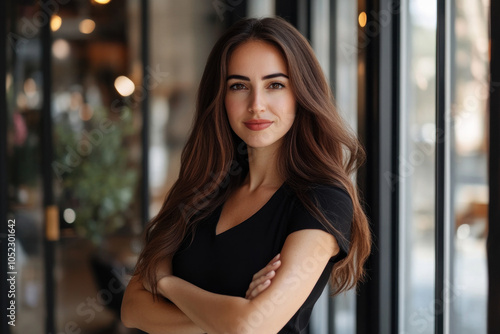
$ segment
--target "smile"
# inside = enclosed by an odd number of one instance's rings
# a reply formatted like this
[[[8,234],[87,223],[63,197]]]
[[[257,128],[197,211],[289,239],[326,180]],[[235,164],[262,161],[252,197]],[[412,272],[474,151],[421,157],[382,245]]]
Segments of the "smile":
[[[251,130],[255,131],[259,131],[268,128],[273,122],[269,120],[260,120],[256,119],[258,120],[251,120],[244,122],[243,122],[245,126]]]

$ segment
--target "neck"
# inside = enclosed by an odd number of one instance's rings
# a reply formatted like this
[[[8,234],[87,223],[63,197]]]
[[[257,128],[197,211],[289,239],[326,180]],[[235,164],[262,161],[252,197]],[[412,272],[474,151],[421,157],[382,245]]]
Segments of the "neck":
[[[264,148],[248,148],[249,172],[245,181],[244,184],[252,191],[260,187],[279,187],[284,181],[278,172],[278,151],[279,145],[274,145]]]

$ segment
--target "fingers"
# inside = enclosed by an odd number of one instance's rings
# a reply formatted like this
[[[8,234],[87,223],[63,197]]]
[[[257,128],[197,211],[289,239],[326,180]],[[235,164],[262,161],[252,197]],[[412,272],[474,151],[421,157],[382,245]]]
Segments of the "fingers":
[[[267,266],[253,277],[253,279],[249,286],[250,290],[254,288],[258,285],[261,284],[267,279],[274,277],[275,272],[279,267],[282,261],[278,260]]]
[[[275,271],[273,270],[253,281],[251,283],[246,293],[246,297],[244,297],[248,299],[252,299],[254,298],[263,291],[270,285],[271,281],[271,280],[275,275]]]
[[[279,261],[280,255],[281,254],[277,254],[266,266],[255,274],[254,273],[253,280],[254,280],[268,273],[269,271],[277,269],[281,263],[280,259]]]
[[[259,284],[256,288],[249,292],[248,290],[247,293],[247,294],[245,298],[250,300],[256,297],[270,285],[271,281],[272,280],[268,279],[263,282],[264,283]]]
[[[277,270],[281,264],[280,258],[280,254],[277,254],[266,266],[254,275],[252,280],[246,293],[246,297],[244,298],[252,299],[254,298],[267,288],[270,284],[272,279],[275,275]]]

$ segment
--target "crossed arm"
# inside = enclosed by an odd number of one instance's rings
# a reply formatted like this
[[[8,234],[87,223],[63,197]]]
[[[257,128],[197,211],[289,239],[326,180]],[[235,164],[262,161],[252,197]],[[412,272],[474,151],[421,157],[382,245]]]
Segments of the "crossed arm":
[[[122,321],[127,327],[140,329],[152,333],[170,333],[189,334],[206,333],[196,325],[174,304],[162,298],[154,300],[149,288],[147,290],[137,276],[133,276],[127,287],[122,305]],[[253,299],[270,285],[270,283],[281,263],[280,259],[280,253],[276,257],[271,260],[267,266],[254,275],[246,294],[246,299]]]
[[[272,284],[264,283],[269,280],[261,274],[271,272],[265,268],[255,275],[246,298],[222,295],[209,292],[172,275],[163,276],[158,282],[158,290],[160,294],[169,299],[172,303],[162,300],[153,303],[151,294],[141,286],[141,282],[136,279],[132,280],[125,293],[122,309],[122,319],[127,327],[136,327],[154,333],[277,333],[288,321],[306,300],[324,269],[329,259],[338,252],[339,248],[333,236],[321,230],[300,230],[289,235],[280,254],[281,265],[272,278]]]

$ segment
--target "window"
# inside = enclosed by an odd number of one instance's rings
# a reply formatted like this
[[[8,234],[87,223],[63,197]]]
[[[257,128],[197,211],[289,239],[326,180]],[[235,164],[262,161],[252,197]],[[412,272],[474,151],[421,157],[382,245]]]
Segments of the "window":
[[[436,15],[437,1],[410,1],[402,3],[401,10],[401,65],[400,156],[398,154],[400,203],[399,210],[400,244],[400,293],[399,297],[400,309],[400,330],[405,333],[434,333],[435,245],[435,162],[436,66]]]
[[[498,67],[498,20],[499,4],[486,0],[379,0],[375,1],[293,0],[175,0],[86,1],[6,1],[2,2],[0,13],[5,48],[0,69],[6,78],[0,98],[2,114],[0,181],[2,219],[16,219],[17,313],[16,328],[0,323],[1,333],[31,333],[60,332],[74,327],[86,332],[109,331],[116,323],[120,295],[107,295],[108,274],[120,272],[119,280],[126,281],[126,268],[132,268],[140,251],[144,223],[156,214],[179,172],[180,155],[192,123],[196,91],[208,54],[220,34],[240,17],[282,15],[309,39],[331,84],[338,108],[365,145],[368,161],[356,177],[374,233],[373,253],[367,264],[368,281],[357,292],[351,291],[331,299],[327,289],[315,306],[309,328],[309,334],[444,334],[487,333],[488,298],[490,332],[499,332],[495,292],[498,287],[498,224],[489,224],[489,218],[498,222],[499,208],[489,204],[498,202],[498,131],[487,132],[489,127],[499,123]],[[60,221],[60,240],[50,239],[45,231],[47,223]],[[87,298],[93,298],[105,307],[92,314]],[[1,298],[1,315],[5,320],[6,298]],[[6,235],[6,225],[0,225],[0,238]],[[490,261],[487,271],[487,243]]]

